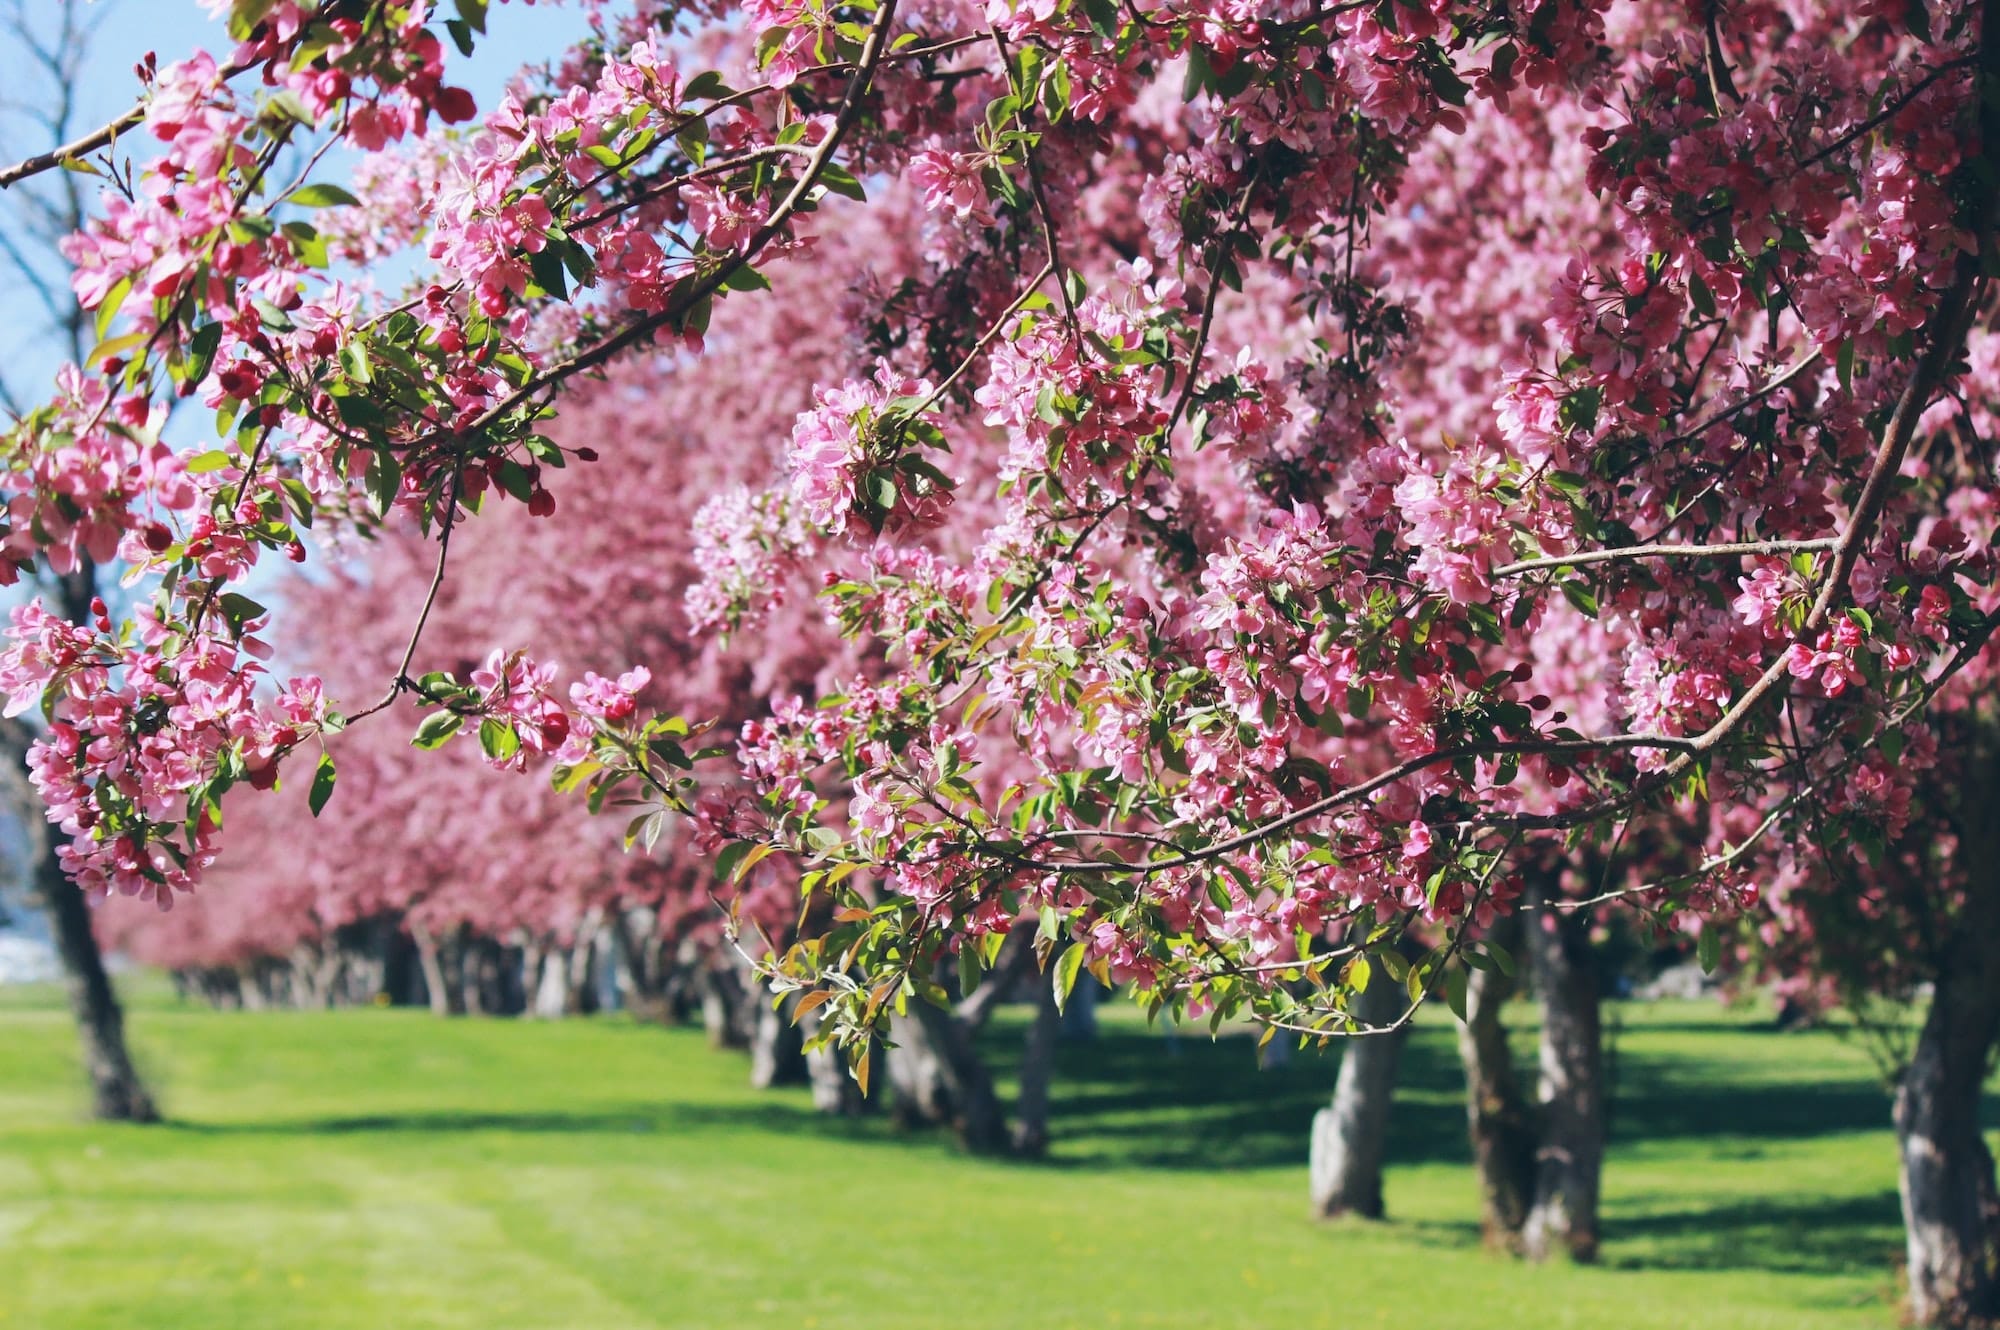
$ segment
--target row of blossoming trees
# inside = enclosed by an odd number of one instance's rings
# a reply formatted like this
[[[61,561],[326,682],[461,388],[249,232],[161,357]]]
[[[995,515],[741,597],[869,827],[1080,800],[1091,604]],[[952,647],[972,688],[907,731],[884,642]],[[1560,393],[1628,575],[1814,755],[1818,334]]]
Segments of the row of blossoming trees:
[[[156,70],[134,117],[0,180],[99,156],[108,202],[69,252],[103,341],[9,437],[9,558],[21,568],[117,558],[131,569],[131,613],[19,614],[1,675],[17,706],[44,709],[32,768],[80,885],[164,904],[201,884],[253,788],[280,781],[338,820],[343,752],[406,787],[463,878],[585,900],[595,873],[638,882],[654,869],[560,861],[522,877],[487,870],[560,824],[540,801],[479,792],[400,748],[479,747],[490,766],[539,769],[646,849],[682,834],[746,902],[772,881],[792,892],[762,974],[865,1079],[890,1016],[935,1024],[947,977],[975,995],[1024,920],[1058,997],[1088,969],[1181,1016],[1248,1014],[1284,1037],[1390,1039],[1408,1016],[1371,1014],[1377,984],[1472,1015],[1515,962],[1501,929],[1525,909],[1530,950],[1598,895],[1713,941],[1745,914],[1772,954],[1818,957],[1848,992],[1935,984],[1897,1096],[1913,1311],[1931,1321],[1999,1312],[1993,1168],[1977,1129],[1981,1073],[2000,1029],[2000,881],[1988,870],[1994,350],[1989,332],[2000,18],[1993,4],[1567,0],[1121,5],[1105,0],[585,4],[591,35],[547,77],[484,115],[449,81],[448,48],[480,39],[488,5],[215,0],[239,47]],[[646,442],[550,422],[581,381],[602,412],[635,361],[676,379],[670,400],[759,437],[633,464],[700,516],[699,621],[804,646],[769,616],[802,576],[843,644],[801,697],[703,729],[763,687],[805,684],[804,662],[718,688],[695,638],[592,639],[590,622],[508,623],[513,579],[572,578],[573,599],[679,596],[676,570],[644,559],[648,506],[625,484],[583,480],[593,455]],[[782,367],[818,385],[775,467],[756,363],[757,315],[814,284],[836,292],[845,354]],[[428,544],[415,605],[387,593],[412,578],[361,573],[274,615],[254,597],[269,555],[307,559],[306,530],[332,545],[412,529]],[[386,248],[414,238],[432,266],[412,288],[378,292],[364,277]],[[361,648],[314,634],[401,617],[370,680]],[[160,439],[166,405],[185,398],[215,429],[193,450]],[[549,643],[581,665],[620,645],[639,658],[558,682]],[[881,260],[868,242],[913,227],[911,252]],[[329,660],[332,683],[267,667]],[[562,534],[521,538],[492,509]]]

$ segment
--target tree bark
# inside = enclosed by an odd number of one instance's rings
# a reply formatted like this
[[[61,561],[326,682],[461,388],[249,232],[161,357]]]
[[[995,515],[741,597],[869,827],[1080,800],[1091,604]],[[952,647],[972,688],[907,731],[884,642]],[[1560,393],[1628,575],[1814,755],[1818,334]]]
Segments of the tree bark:
[[[1535,1157],[1535,1197],[1523,1230],[1523,1251],[1537,1262],[1562,1253],[1579,1262],[1595,1261],[1599,1244],[1599,1193],[1604,1141],[1604,1114],[1599,982],[1584,911],[1547,908],[1560,897],[1554,881],[1530,879],[1525,934],[1541,1009],[1540,1070],[1541,1134]]]
[[[988,1154],[1004,1153],[1009,1145],[1005,1118],[989,1073],[976,1051],[967,1025],[945,1010],[919,1000],[911,1003],[909,1014],[893,1021],[888,1060],[897,1121],[908,1126],[948,1123],[968,1152]]]
[[[82,892],[64,872],[57,857],[59,832],[47,823],[40,802],[26,778],[25,755],[33,737],[25,725],[11,719],[0,726],[0,791],[27,835],[32,892],[46,914],[63,973],[66,996],[79,1034],[85,1071],[91,1083],[93,1115],[103,1120],[149,1123],[159,1120],[158,1112],[130,1058],[124,1032],[123,1013],[92,927],[90,907]],[[69,579],[64,579],[64,610],[71,609]]]
[[[1982,779],[1965,783],[1957,822],[1965,898],[1940,955],[1929,1011],[1897,1088],[1894,1107],[1899,1157],[1899,1190],[1905,1224],[1910,1318],[1915,1325],[1949,1327],[2000,1324],[2000,1191],[1979,1120],[1983,1083],[2000,1027],[2000,760],[1988,754],[1977,769]]]
[[[540,1019],[560,1019],[571,1014],[568,957],[568,949],[558,945],[538,944],[524,950],[525,982],[532,986],[531,1014]]]
[[[746,998],[738,968],[726,963],[712,963],[704,972],[701,997],[702,1019],[710,1047],[715,1049],[748,1047],[750,1040],[746,1027]]]
[[[1513,979],[1498,970],[1474,970],[1467,976],[1466,1019],[1457,1029],[1458,1046],[1466,1080],[1468,1129],[1481,1196],[1483,1236],[1488,1245],[1505,1250],[1516,1250],[1534,1197],[1537,1140],[1534,1115],[1522,1094],[1509,1047],[1502,1007],[1516,988]],[[1514,926],[1499,941],[1518,954],[1519,928]]]
[[[1065,1012],[1058,1011],[1052,983],[1038,984],[1040,992],[1035,1019],[1026,1033],[1012,1138],[1013,1151],[1020,1156],[1037,1157],[1045,1153],[1049,1138],[1050,1089],[1054,1074],[1055,1054]],[[1095,980],[1086,974],[1076,986],[1071,999],[1084,994],[1087,984],[1094,993]]]
[[[797,994],[788,995],[782,1003],[774,1003],[769,987],[759,979],[752,991],[756,1005],[754,1034],[752,1039],[750,1080],[753,1088],[762,1089],[807,1083],[808,1071],[804,1049],[804,1031],[791,1019],[797,1003]]]
[[[123,1014],[92,930],[89,906],[83,894],[61,869],[52,852],[40,855],[35,877],[37,893],[49,917],[52,934],[63,968],[67,998],[80,1035],[85,1069],[91,1084],[94,1116],[102,1120],[147,1123],[158,1121],[158,1112],[131,1061],[124,1034]]]
[[[597,1006],[595,990],[597,934],[602,925],[602,908],[593,905],[585,914],[568,945],[550,947],[547,963],[557,972],[561,987],[561,1016],[593,1014]]]
[[[430,1011],[439,1016],[464,1015],[464,997],[459,970],[459,947],[455,939],[441,940],[421,925],[411,924],[411,935],[416,945]]]
[[[1382,1178],[1384,1149],[1400,1054],[1408,1026],[1393,1033],[1355,1036],[1345,1040],[1332,1104],[1315,1114],[1311,1133],[1309,1183],[1313,1214],[1324,1219],[1349,1214],[1377,1220],[1385,1213]],[[1374,967],[1368,986],[1355,1000],[1354,1016],[1369,1027],[1390,1024],[1403,1014],[1409,1004],[1405,990],[1379,964]]]
[[[667,994],[668,961],[664,941],[659,934],[657,911],[649,907],[634,907],[613,912],[610,921],[614,948],[617,959],[617,979],[621,1001],[633,1018],[646,1023],[668,1023],[674,1016]]]
[[[1993,973],[1968,967],[1939,980],[1926,1019],[1897,1091],[1893,1110],[1899,1149],[1899,1188],[1906,1231],[1910,1318],[1918,1326],[1954,1327],[2000,1323],[2000,1194],[1996,1193],[1994,1163],[1978,1123],[1982,1083],[1996,1026]]]
[[[1061,1040],[1071,1042],[1087,1042],[1096,1039],[1098,1030],[1097,1014],[1100,1001],[1106,990],[1097,982],[1095,976],[1086,973],[1080,976],[1062,1011],[1058,1032]]]

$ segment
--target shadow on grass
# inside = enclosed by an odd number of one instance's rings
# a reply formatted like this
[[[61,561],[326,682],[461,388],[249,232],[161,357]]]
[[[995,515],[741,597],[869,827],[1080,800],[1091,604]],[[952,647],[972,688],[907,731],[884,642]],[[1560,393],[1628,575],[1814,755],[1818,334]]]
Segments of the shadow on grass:
[[[1762,1270],[1777,1273],[1844,1273],[1890,1269],[1900,1252],[1901,1222],[1898,1195],[1890,1190],[1875,1194],[1835,1199],[1810,1196],[1773,1196],[1630,1215],[1609,1220],[1603,1227],[1609,1267],[1615,1268],[1663,1268],[1697,1270]],[[1651,1205],[1673,1206],[1686,1198],[1665,1195],[1629,1199],[1623,1208],[1645,1210]]]
[[[1061,1047],[1054,1117],[1056,1144],[1049,1159],[1009,1167],[1086,1171],[1303,1169],[1311,1115],[1327,1101],[1339,1064],[1338,1054],[1295,1053],[1287,1063],[1259,1071],[1247,1035],[1178,1038],[1128,1028],[1105,1029],[1095,1041]],[[1613,1147],[1701,1139],[1716,1168],[1786,1142],[1886,1128],[1888,1096],[1864,1075],[1815,1082],[1766,1079],[1762,1067],[1785,1067],[1788,1035],[1690,1023],[1671,1055],[1621,1048],[1615,1088]],[[1604,1226],[1606,1261],[1612,1267],[1835,1273],[1888,1268],[1900,1233],[1896,1196],[1889,1192],[1859,1197],[1765,1196],[1691,1204],[1684,1194],[1622,1197]],[[715,1104],[623,1099],[565,1111],[558,1100],[513,1111],[421,1110],[234,1124],[179,1124],[195,1134],[288,1136],[382,1134],[427,1140],[469,1131],[546,1136],[680,1136],[755,1130],[877,1148],[946,1152],[944,1133],[901,1133],[882,1117],[847,1121],[813,1113],[802,1091]],[[1390,1166],[1463,1165],[1467,1160],[1460,1068],[1449,1031],[1428,1028],[1405,1045],[1389,1145]],[[1703,1060],[1697,1039],[1702,1036],[1772,1039],[1769,1063],[1722,1065]],[[1463,1248],[1479,1242],[1473,1223],[1406,1222],[1398,1226],[1426,1244]],[[985,1042],[996,1076],[1010,1083],[1019,1058],[1020,1028],[1003,1024]]]
[[[1248,1035],[1168,1040],[1155,1033],[1124,1028],[1061,1047],[1054,1108],[1057,1150],[1044,1167],[1214,1170],[1289,1167],[1301,1162],[1312,1115],[1327,1102],[1338,1067],[1338,1053],[1298,1053],[1285,1064],[1259,1071]],[[1754,1143],[1880,1129],[1889,1121],[1888,1096],[1866,1079],[1815,1083],[1733,1084],[1705,1071],[1697,1054],[1653,1059],[1627,1052],[1620,1057],[1612,1128],[1615,1143],[1690,1138],[1746,1143],[1738,1153],[1754,1153]],[[245,1124],[182,1124],[191,1131],[295,1134],[488,1130],[531,1133],[630,1134],[744,1127],[894,1144],[916,1139],[878,1122],[845,1120],[817,1115],[797,1093],[710,1105],[639,1099],[583,1110],[388,1113]],[[1457,1055],[1445,1031],[1424,1031],[1404,1048],[1388,1153],[1392,1165],[1463,1163],[1468,1160]],[[1002,1028],[984,1050],[1002,1083],[1011,1080],[1019,1054],[1018,1030]]]

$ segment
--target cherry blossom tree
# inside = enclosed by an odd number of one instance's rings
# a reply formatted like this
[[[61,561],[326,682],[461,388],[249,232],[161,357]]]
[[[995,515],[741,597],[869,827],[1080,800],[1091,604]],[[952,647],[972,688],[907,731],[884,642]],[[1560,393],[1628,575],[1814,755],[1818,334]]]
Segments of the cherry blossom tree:
[[[156,1109],[126,1047],[123,1009],[95,938],[86,901],[57,859],[61,838],[45,824],[25,779],[27,751],[35,736],[25,725],[0,726],[0,755],[10,812],[29,833],[28,887],[49,922],[92,1088],[92,1111],[103,1120],[155,1121]],[[77,361],[91,348],[90,318],[68,288],[60,244],[85,223],[91,195],[84,178],[65,171],[13,190],[5,200],[6,223],[0,234],[0,267],[38,315],[17,325],[16,336],[54,339]],[[81,121],[78,86],[96,28],[113,12],[109,5],[88,13],[78,0],[63,0],[36,13],[14,0],[0,7],[0,38],[19,56],[25,90],[0,102],[0,136],[9,151],[16,143],[59,144],[73,136]],[[37,578],[52,604],[72,622],[87,622],[101,581],[95,565],[86,560],[62,573],[46,570]],[[12,420],[42,387],[18,372],[0,372],[0,411]]]
[[[3,184],[70,162],[107,174],[105,209],[69,246],[101,343],[8,438],[10,568],[122,558],[142,595],[129,621],[21,611],[0,678],[17,707],[44,706],[33,771],[80,885],[169,904],[215,862],[224,791],[291,778],[316,809],[338,795],[335,732],[421,707],[420,749],[474,736],[491,766],[543,768],[594,807],[634,798],[629,835],[649,845],[678,817],[733,885],[788,857],[827,926],[776,939],[763,977],[869,1078],[874,1034],[979,984],[1025,919],[1058,1003],[1084,971],[1129,982],[1151,1012],[1259,1019],[1274,1037],[1390,1036],[1433,994],[1464,1013],[1472,976],[1514,963],[1494,934],[1541,864],[1648,832],[1683,847],[1624,896],[1701,934],[1759,904],[1751,864],[1773,839],[1840,855],[1889,825],[1938,754],[1941,700],[1990,668],[1988,392],[1996,6],[1578,0],[1122,5],[1096,0],[583,4],[585,41],[483,117],[448,65],[505,6],[214,0],[238,47],[163,67],[120,124],[0,173]],[[850,311],[873,363],[823,369],[774,475],[708,510],[703,615],[740,629],[802,572],[867,668],[720,737],[693,701],[610,665],[565,683],[528,640],[446,670],[416,664],[466,533],[506,506],[588,541],[617,528],[604,506],[562,502],[582,449],[551,426],[568,385],[672,345],[697,376],[718,306],[777,300],[897,188],[921,190],[929,213],[919,268]],[[1939,984],[1900,1111],[1916,1313],[1941,1322],[2000,1311],[1989,1267],[1992,1163],[1963,1138],[1995,1027],[1969,1007],[1996,969]],[[430,537],[434,585],[371,694],[271,671],[300,630],[243,589],[267,554],[305,555],[300,530],[365,534],[393,521]],[[432,265],[414,289],[378,294],[349,268],[416,237]],[[159,437],[165,403],[184,396],[215,412],[213,444],[179,450]],[[1356,1010],[1380,968],[1403,986],[1409,1011],[1383,1022]],[[1460,206],[1472,235],[1445,247],[1423,238]],[[363,157],[348,189],[326,178],[336,143]],[[1419,164],[1464,134],[1461,176]],[[714,400],[760,390],[716,374]]]

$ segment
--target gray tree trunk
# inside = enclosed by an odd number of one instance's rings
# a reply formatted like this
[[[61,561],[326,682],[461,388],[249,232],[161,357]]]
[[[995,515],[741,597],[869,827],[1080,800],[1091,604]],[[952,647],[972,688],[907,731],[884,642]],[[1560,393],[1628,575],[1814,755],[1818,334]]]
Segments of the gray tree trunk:
[[[1986,1325],[2000,1320],[2000,1194],[1996,1194],[1994,1163],[1979,1124],[1980,1090],[1997,1021],[1993,977],[1987,973],[1950,975],[1938,983],[1926,1020],[1897,1090],[1893,1112],[1899,1147],[1899,1189],[1905,1223],[1911,1321],[1922,1326]]]
[[[423,927],[412,924],[411,933],[416,945],[430,1011],[439,1016],[463,1015],[465,1010],[460,961],[462,950],[456,937],[440,939]]]
[[[34,735],[23,725],[11,719],[0,726],[0,793],[26,834],[31,861],[27,868],[33,895],[46,914],[63,973],[66,997],[79,1034],[84,1068],[91,1086],[93,1115],[100,1119],[144,1123],[157,1122],[159,1115],[130,1057],[125,1038],[123,1013],[92,927],[90,907],[82,892],[63,871],[56,853],[62,834],[47,822],[40,802],[26,778],[25,755]],[[69,579],[64,579],[64,610],[71,609]]]
[[[1554,882],[1531,879],[1526,903],[1535,906],[1525,918],[1526,945],[1541,1006],[1540,1073],[1541,1132],[1535,1160],[1535,1197],[1523,1230],[1523,1253],[1537,1262],[1559,1253],[1579,1262],[1595,1261],[1599,1244],[1599,1193],[1604,1141],[1604,1116],[1599,984],[1585,911],[1546,908],[1560,896]]]
[[[63,971],[66,996],[79,1034],[84,1066],[92,1088],[93,1113],[98,1119],[146,1123],[159,1121],[159,1113],[132,1062],[125,1039],[123,1013],[92,927],[88,900],[62,870],[57,855],[60,833],[46,821],[43,806],[27,781],[24,758],[33,736],[26,726],[9,719],[0,729],[0,795],[15,809],[28,839],[27,877],[46,916]],[[79,177],[66,171],[50,192],[17,194],[16,213],[7,223],[11,250],[28,249],[36,257],[18,271],[61,272],[66,265],[57,241],[81,228],[88,208]],[[71,572],[53,577],[53,600],[70,623],[88,624],[97,587],[96,566],[86,558]],[[44,329],[60,336],[72,362],[84,363],[92,319],[76,301],[66,298],[49,302],[51,317]],[[89,51],[94,22],[78,21],[81,7],[72,0],[60,8],[61,22],[49,52],[57,63],[82,62]],[[71,140],[81,104],[72,87],[60,87],[53,105],[39,109],[51,145]],[[0,399],[12,400],[6,384],[0,381]]]
[[[104,1120],[149,1123],[159,1120],[158,1112],[131,1061],[124,1035],[123,1014],[92,930],[88,903],[79,888],[63,873],[52,852],[39,856],[35,880],[62,964],[67,998],[80,1036],[85,1070],[91,1084],[94,1117]]]
[[[711,1048],[747,1048],[751,1042],[754,1018],[748,1009],[748,1000],[737,966],[715,960],[702,974],[701,1009],[704,1028]]]
[[[622,1005],[638,1021],[665,1024],[674,1018],[667,992],[667,981],[670,968],[666,948],[659,932],[657,911],[650,907],[634,907],[612,913],[610,925],[618,962],[617,973]]]
[[[1058,1011],[1051,982],[1038,985],[1040,992],[1035,1018],[1026,1034],[1012,1137],[1014,1153],[1031,1158],[1045,1153],[1049,1139],[1050,1091],[1055,1069],[1055,1056],[1063,1013]],[[1077,985],[1071,997],[1082,996],[1088,983],[1094,993],[1095,980],[1086,975]]]
[[[1466,1104],[1468,1129],[1481,1198],[1483,1237],[1489,1245],[1506,1250],[1516,1249],[1534,1197],[1537,1140],[1534,1114],[1522,1094],[1509,1047],[1502,1007],[1515,989],[1514,981],[1499,971],[1474,970],[1468,976],[1465,1021],[1458,1027],[1457,1042],[1466,1080]],[[1519,928],[1511,928],[1501,942],[1518,952]]]
[[[772,992],[760,979],[752,991],[756,1008],[754,1032],[750,1047],[751,1061],[750,1080],[753,1088],[763,1089],[806,1083],[809,1079],[804,1047],[804,1031],[791,1019],[797,1003],[797,994],[788,994],[783,1002],[774,1004]]]
[[[1080,976],[1061,1013],[1059,1032],[1061,1040],[1075,1042],[1089,1042],[1097,1037],[1097,1014],[1100,1001],[1106,990],[1097,982],[1095,976],[1086,973]]]
[[[2000,1323],[2000,1191],[1979,1120],[1983,1083],[2000,1026],[2000,763],[1988,755],[1980,782],[1963,789],[1958,854],[1965,883],[1964,904],[1940,957],[1929,1010],[1897,1089],[1893,1112],[1899,1150],[1899,1190],[1905,1224],[1910,1321],[1915,1325],[1953,1327]]]
[[[1309,1180],[1312,1211],[1320,1219],[1350,1214],[1376,1220],[1384,1216],[1383,1157],[1400,1053],[1408,1031],[1406,1027],[1391,1034],[1357,1035],[1343,1040],[1342,1057],[1331,1106],[1316,1112],[1311,1131]],[[1408,1008],[1407,992],[1378,964],[1373,967],[1368,987],[1355,999],[1354,1016],[1368,1026],[1392,1024]]]
[[[507,975],[503,973],[503,961],[508,957],[499,943],[490,939],[466,933],[462,944],[460,974],[464,1010],[468,1015],[483,1016],[504,1014],[514,1007],[509,997],[520,997],[525,1004],[525,994],[514,994]]]
[[[970,1029],[950,1013],[920,1000],[911,1003],[909,1014],[893,1021],[888,1059],[895,1117],[905,1125],[950,1124],[964,1148],[975,1153],[1004,1153],[1009,1145],[1005,1117],[988,1071],[974,1048]]]
[[[568,954],[568,949],[560,946],[540,943],[524,951],[524,957],[533,959],[523,963],[533,967],[525,977],[533,986],[531,1013],[538,1019],[560,1019],[571,1014]]]

